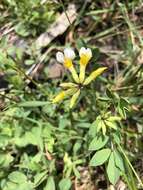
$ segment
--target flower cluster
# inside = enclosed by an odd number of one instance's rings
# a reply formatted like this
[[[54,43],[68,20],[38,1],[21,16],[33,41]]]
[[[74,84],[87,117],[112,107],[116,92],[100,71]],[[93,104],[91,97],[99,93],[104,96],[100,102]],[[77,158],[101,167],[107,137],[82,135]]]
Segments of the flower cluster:
[[[66,83],[61,83],[60,86],[64,89],[51,101],[54,103],[56,103],[60,101],[69,96],[72,96],[70,102],[70,107],[71,109],[74,105],[80,94],[81,88],[87,85],[92,81],[98,76],[103,73],[104,70],[108,68],[107,67],[103,67],[99,68],[91,73],[86,79],[85,77],[85,73],[87,65],[92,57],[92,52],[90,48],[88,48],[82,47],[79,52],[80,59],[79,63],[80,67],[80,71],[79,76],[73,64],[73,59],[75,58],[75,54],[73,50],[70,48],[66,48],[63,53],[61,52],[57,52],[56,57],[57,61],[64,64],[65,68],[66,68],[71,72],[74,82],[73,84],[72,82]]]

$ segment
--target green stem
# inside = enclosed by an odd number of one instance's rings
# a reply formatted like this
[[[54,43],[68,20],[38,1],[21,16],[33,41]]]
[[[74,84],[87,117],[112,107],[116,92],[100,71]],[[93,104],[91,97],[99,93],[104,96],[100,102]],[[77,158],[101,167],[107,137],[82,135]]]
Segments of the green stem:
[[[120,145],[118,143],[118,145],[126,160],[132,170],[138,181],[142,187],[143,189],[143,184],[140,178],[133,167],[131,163],[126,154]]]
[[[133,173],[126,159],[125,161],[128,174],[129,172],[130,179],[128,181],[128,186],[130,183],[130,186],[129,186],[131,190],[137,190],[136,185],[135,179],[134,178]],[[127,174],[128,175],[127,173],[126,175],[127,177],[125,178],[128,178]]]
[[[105,163],[105,171],[104,171],[107,184],[107,188],[109,188],[110,184],[109,177],[108,179],[107,167],[107,163]]]
[[[130,182],[127,175],[124,173],[123,172],[123,176],[127,184],[129,189],[132,190],[133,190]]]
[[[62,0],[60,0],[60,2],[62,6],[64,12],[67,18],[70,25],[71,27],[72,25],[72,24],[68,15],[65,8],[64,4]]]
[[[11,68],[15,70],[17,72],[23,75],[31,82],[45,95],[48,96],[48,94],[46,90],[44,89],[43,88],[43,87],[29,76],[24,72],[26,71],[24,71],[20,68],[15,66],[11,66]]]

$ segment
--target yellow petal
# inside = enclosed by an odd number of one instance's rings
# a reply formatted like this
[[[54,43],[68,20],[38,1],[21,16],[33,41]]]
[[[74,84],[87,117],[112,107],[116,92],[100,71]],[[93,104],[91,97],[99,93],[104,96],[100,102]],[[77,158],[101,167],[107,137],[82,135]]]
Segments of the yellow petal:
[[[85,78],[85,72],[86,66],[84,65],[80,65],[80,72],[79,77],[80,83],[84,83],[83,82]]]
[[[62,83],[61,82],[60,87],[67,88],[76,88],[78,85],[74,83],[69,83],[71,82],[67,83]]]
[[[64,66],[68,69],[69,69],[72,75],[72,76],[76,83],[79,83],[79,78],[76,71],[74,67],[71,59],[67,58],[65,58],[64,61]]]
[[[52,103],[56,103],[59,102],[68,96],[73,95],[77,90],[77,88],[73,88],[69,89],[65,91],[61,91],[52,101]]]
[[[64,99],[66,94],[65,95],[65,91],[63,91],[59,93],[52,101],[52,103],[56,103],[59,102]]]
[[[106,71],[107,67],[103,67],[99,68],[91,73],[89,76],[90,77],[87,77],[84,83],[83,84],[83,85],[87,85],[98,76],[102,74],[104,71],[105,69]]]
[[[80,88],[72,97],[70,103],[70,107],[71,109],[74,105],[76,101],[80,94]]]
[[[79,80],[79,78],[76,71],[74,67],[73,66],[69,68],[70,71],[75,82],[77,83],[81,82]]]
[[[69,68],[73,66],[72,61],[72,60],[68,58],[64,58],[64,66],[69,69]]]
[[[73,95],[77,90],[77,88],[71,88],[65,91],[67,97],[68,96]]]
[[[80,65],[87,65],[92,56],[91,55],[87,53],[88,54],[81,54],[80,59]]]

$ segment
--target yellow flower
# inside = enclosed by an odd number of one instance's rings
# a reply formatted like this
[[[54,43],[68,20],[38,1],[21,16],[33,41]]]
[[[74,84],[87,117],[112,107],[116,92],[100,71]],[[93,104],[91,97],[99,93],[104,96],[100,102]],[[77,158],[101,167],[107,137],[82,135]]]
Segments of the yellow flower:
[[[70,101],[70,107],[71,109],[74,105],[80,94],[80,88],[72,97]]]
[[[95,79],[96,79],[97,76],[101,75],[104,71],[105,69],[106,71],[107,67],[103,67],[99,68],[91,73],[89,76],[89,77],[86,78],[83,84],[83,85],[87,85],[92,81]]]
[[[72,74],[72,76],[76,83],[79,83],[79,78],[75,69],[73,65],[72,61],[75,57],[75,55],[74,51],[70,48],[66,48],[64,51],[64,53],[60,52],[57,52],[56,57],[58,62],[63,63],[64,63],[64,65],[68,70],[69,68],[69,70]]]
[[[72,88],[64,91],[61,91],[56,97],[52,99],[52,103],[56,103],[59,102],[68,96],[72,95],[78,90],[76,88]]]
[[[79,96],[80,96],[81,90],[84,86],[89,84],[92,81],[98,76],[102,74],[107,68],[108,67],[103,67],[99,68],[94,71],[85,79],[85,73],[86,67],[88,63],[92,57],[92,54],[91,49],[82,47],[79,52],[80,58],[80,72],[78,77],[78,75],[73,65],[73,64],[72,60],[75,58],[75,54],[73,50],[69,48],[64,49],[64,53],[60,52],[59,51],[56,55],[57,60],[61,63],[64,63],[64,66],[69,69],[72,75],[75,82],[76,83],[69,82],[61,83],[60,85],[64,90],[59,93],[52,101],[54,103],[60,102],[62,100],[67,97],[72,96],[70,100],[70,104],[69,107],[72,108],[75,104]],[[102,127],[103,132],[105,135],[106,131],[105,127]]]
[[[74,83],[68,82],[66,83],[62,83],[61,82],[60,87],[67,88],[74,88],[78,87],[78,85]]]
[[[52,103],[56,103],[64,99],[66,94],[65,91],[61,91],[52,101]]]
[[[79,52],[80,60],[80,73],[79,77],[80,83],[84,83],[83,82],[85,78],[85,70],[87,65],[89,61],[92,57],[92,52],[90,48],[87,48],[87,49],[83,47],[82,47]]]

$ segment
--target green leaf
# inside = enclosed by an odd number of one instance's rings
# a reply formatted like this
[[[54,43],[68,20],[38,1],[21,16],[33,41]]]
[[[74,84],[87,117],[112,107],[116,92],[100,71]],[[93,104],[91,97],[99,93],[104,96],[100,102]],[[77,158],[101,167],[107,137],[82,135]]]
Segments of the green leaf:
[[[109,158],[111,151],[109,148],[105,148],[107,149],[103,149],[95,153],[91,160],[90,161],[90,166],[97,166],[101,165]]]
[[[14,159],[9,153],[7,154],[0,154],[1,159],[0,160],[0,166],[4,167],[8,167],[10,164]]]
[[[110,116],[108,119],[108,121],[112,122],[113,121],[120,121],[121,119],[121,117],[117,116]]]
[[[102,132],[105,137],[106,134],[106,126],[104,122],[102,121],[101,120],[101,125],[100,123],[102,130]]]
[[[102,120],[98,121],[97,130],[98,133],[102,128],[102,121],[100,121]]]
[[[31,132],[26,132],[25,136],[24,137],[25,139],[23,140],[27,143],[26,144],[38,145],[38,142],[36,136]]]
[[[50,102],[45,101],[47,102],[41,101],[24,101],[26,102],[19,103],[18,106],[23,107],[37,107],[46,105]]]
[[[80,149],[82,145],[82,142],[80,140],[76,142],[73,147],[73,151],[74,155],[76,155]]]
[[[114,157],[114,153],[112,152],[110,156],[107,168],[107,174],[110,182],[111,182],[114,186],[119,178],[120,174],[120,173],[119,169],[116,167]]]
[[[49,176],[51,177],[48,177],[47,183],[45,187],[44,186],[44,190],[55,190],[56,188],[55,189],[55,184],[53,176]]]
[[[23,79],[18,75],[14,75],[16,76],[12,76],[10,80],[11,81],[11,85],[12,83],[16,89],[24,88],[22,87],[24,86]]]
[[[117,130],[117,124],[115,122],[111,122],[107,120],[105,120],[106,127],[107,125],[109,128],[113,128],[113,129]]]
[[[101,137],[95,137],[91,142],[89,146],[89,150],[97,150],[103,147],[108,141],[109,137],[107,136],[103,136],[105,137],[99,136]]]
[[[22,190],[34,190],[33,184],[31,183],[26,182],[28,183],[19,184],[17,188],[15,189]]]
[[[71,174],[73,169],[72,166],[66,169],[68,170],[65,171],[65,175],[67,178],[70,177]]]
[[[34,64],[35,61],[31,59],[25,61],[25,65],[30,65]]]
[[[69,190],[70,189],[72,184],[70,179],[69,178],[65,178],[61,180],[59,184],[59,186],[60,190]]]
[[[93,137],[95,137],[95,135],[96,135],[98,131],[97,130],[98,125],[101,121],[101,117],[99,115],[96,119],[91,125],[89,129],[89,135]]]
[[[114,96],[115,97],[112,91],[107,88],[106,91],[107,96],[111,99],[114,100]]]
[[[0,154],[0,166],[2,166],[4,164],[6,155],[4,154]]]
[[[3,190],[34,190],[33,184],[30,182],[26,182],[22,181],[21,183],[18,183],[10,181],[7,181],[2,184],[1,185]]]
[[[29,35],[29,33],[26,28],[24,24],[21,22],[15,26],[15,32],[23,37],[25,37]]]
[[[122,118],[126,119],[126,111],[129,111],[127,107],[129,106],[129,103],[126,99],[122,98],[121,98],[118,103],[118,107],[117,108],[118,112],[121,116]]]
[[[94,62],[99,58],[100,54],[100,49],[98,48],[93,48],[92,50],[93,56],[91,61],[95,61]]]
[[[92,137],[96,136],[97,130],[96,121],[94,121],[90,126],[89,131],[89,135]]]
[[[37,173],[34,177],[34,182],[35,186],[39,186],[47,177],[47,171],[43,171],[45,172]]]
[[[73,171],[75,175],[78,179],[80,178],[80,174],[76,167],[74,165],[73,170]]]
[[[114,152],[114,157],[116,166],[122,171],[125,171],[124,164],[124,162],[120,154],[116,149]]]
[[[118,144],[120,144],[121,140],[119,134],[114,133],[113,135],[114,141]]]
[[[64,117],[60,117],[59,120],[59,128],[64,129],[65,127],[70,125],[70,121],[66,118]]]
[[[17,188],[17,184],[9,181],[7,181],[3,186],[3,190],[16,190]]]
[[[82,123],[78,123],[76,126],[80,128],[89,128],[91,124],[89,123],[84,123],[80,122]]]
[[[81,38],[78,38],[76,44],[78,49],[80,49],[82,47],[86,47],[87,44],[86,43],[83,38],[79,37]]]
[[[8,179],[12,182],[17,183],[20,184],[18,183],[23,183],[27,181],[27,179],[25,175],[21,172],[16,171],[11,173],[10,173],[8,177]]]

